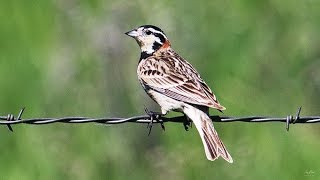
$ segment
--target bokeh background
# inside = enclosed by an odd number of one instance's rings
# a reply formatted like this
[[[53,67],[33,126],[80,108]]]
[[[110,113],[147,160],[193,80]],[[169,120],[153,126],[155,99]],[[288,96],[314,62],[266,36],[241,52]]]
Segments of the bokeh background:
[[[85,116],[94,117],[128,117],[144,113],[144,106],[158,111],[158,106],[146,95],[140,86],[136,77],[136,68],[140,52],[135,41],[123,33],[142,24],[153,24],[162,28],[170,39],[175,50],[194,65],[214,91],[222,104],[228,108],[223,115],[234,116],[263,115],[284,117],[290,114],[294,114],[299,106],[303,106],[302,115],[320,115],[320,1],[312,0],[301,1],[297,0],[238,1],[208,0],[189,2],[182,0],[171,1],[167,0],[162,1],[60,0],[45,1],[37,0],[0,1],[0,115],[4,116],[11,112],[17,114],[21,107],[27,107],[24,118],[41,117]],[[0,126],[0,179],[14,180],[19,179],[31,180],[40,179],[221,179],[320,179],[319,139],[320,129],[319,124],[293,125],[287,133],[283,123],[238,123],[216,123],[217,130],[233,157],[234,163],[230,164],[220,159],[214,162],[207,161],[205,157],[200,139],[194,127],[187,133],[181,124],[167,123],[165,133],[157,126],[148,138],[145,124],[126,124],[110,126],[88,124],[15,125],[13,134],[4,126]],[[212,109],[211,114],[220,114]]]

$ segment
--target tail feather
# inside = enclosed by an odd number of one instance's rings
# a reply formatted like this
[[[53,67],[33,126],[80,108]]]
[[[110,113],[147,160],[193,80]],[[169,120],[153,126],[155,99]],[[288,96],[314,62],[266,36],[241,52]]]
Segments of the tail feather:
[[[212,121],[208,115],[204,112],[199,109],[192,106],[184,108],[184,112],[194,123],[201,137],[207,159],[212,161],[216,159],[220,156],[224,159],[230,163],[234,162],[231,156],[226,149],[223,143],[219,137],[212,123]]]
[[[208,133],[204,131],[203,131],[204,133],[204,137],[201,139],[205,140],[202,142],[204,143],[209,147],[205,147],[205,150],[208,149],[210,156],[209,158],[208,155],[207,156],[208,159],[213,161],[214,160],[218,158],[218,154],[215,150],[215,146],[216,147],[219,145],[215,143],[216,142],[211,140],[213,139],[210,139],[210,135],[208,135]],[[207,152],[205,153],[207,154]]]
[[[231,163],[233,162],[232,157],[231,157],[223,143],[219,137],[214,127],[210,118],[208,116],[208,120],[203,120],[204,122],[202,123],[207,124],[209,124],[209,128],[202,130],[206,133],[203,134],[207,134],[206,131],[208,131],[211,133],[208,133],[214,136],[208,137],[212,139],[211,141],[214,143],[211,143],[217,146],[213,146],[213,148],[217,147],[218,153],[216,153],[227,161]]]

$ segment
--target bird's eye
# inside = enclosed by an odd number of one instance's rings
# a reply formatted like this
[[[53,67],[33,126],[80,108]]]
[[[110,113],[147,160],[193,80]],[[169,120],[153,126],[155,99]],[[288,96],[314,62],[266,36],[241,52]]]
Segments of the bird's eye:
[[[152,33],[150,30],[146,30],[145,32],[148,36],[149,35]]]

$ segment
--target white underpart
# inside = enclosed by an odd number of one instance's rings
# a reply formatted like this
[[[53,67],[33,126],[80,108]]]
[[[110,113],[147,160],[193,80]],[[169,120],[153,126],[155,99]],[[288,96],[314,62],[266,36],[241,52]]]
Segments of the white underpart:
[[[153,90],[150,90],[149,92],[153,97],[155,101],[159,104],[161,108],[162,114],[167,114],[167,112],[173,110],[177,110],[183,112],[183,108],[186,103],[179,101],[176,100],[166,96]]]
[[[202,122],[201,120],[202,116],[207,116],[204,112],[188,104],[171,98],[152,90],[149,91],[149,92],[160,106],[161,108],[162,114],[167,114],[167,112],[173,110],[177,110],[182,112],[186,115],[192,120],[196,127],[203,142],[204,141],[204,134],[202,130],[201,124]],[[209,151],[204,142],[203,143],[204,147],[206,156],[210,158],[210,154]]]

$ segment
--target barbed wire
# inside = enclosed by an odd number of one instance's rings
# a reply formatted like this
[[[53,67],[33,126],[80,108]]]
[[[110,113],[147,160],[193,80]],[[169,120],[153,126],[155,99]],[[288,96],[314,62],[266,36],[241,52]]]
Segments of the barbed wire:
[[[39,125],[55,123],[89,123],[112,124],[118,124],[131,122],[132,123],[148,123],[150,128],[149,134],[153,123],[160,123],[163,129],[164,129],[163,123],[167,122],[184,123],[187,131],[186,125],[190,125],[190,123],[185,116],[167,117],[160,116],[156,114],[151,113],[146,109],[147,114],[143,115],[135,116],[127,118],[118,118],[120,117],[107,118],[73,117],[49,118],[39,118],[21,119],[23,113],[25,108],[22,108],[18,114],[17,119],[13,114],[9,114],[6,116],[0,116],[0,125],[4,125],[8,126],[9,130],[13,132],[11,125],[16,124],[26,124]],[[300,117],[301,107],[300,107],[297,112],[295,117],[289,115],[286,117],[279,117],[257,116],[238,117],[222,116],[210,116],[213,122],[252,122],[256,123],[267,122],[282,122],[286,123],[286,130],[289,131],[289,125],[299,123],[320,123],[320,116],[308,116]]]

